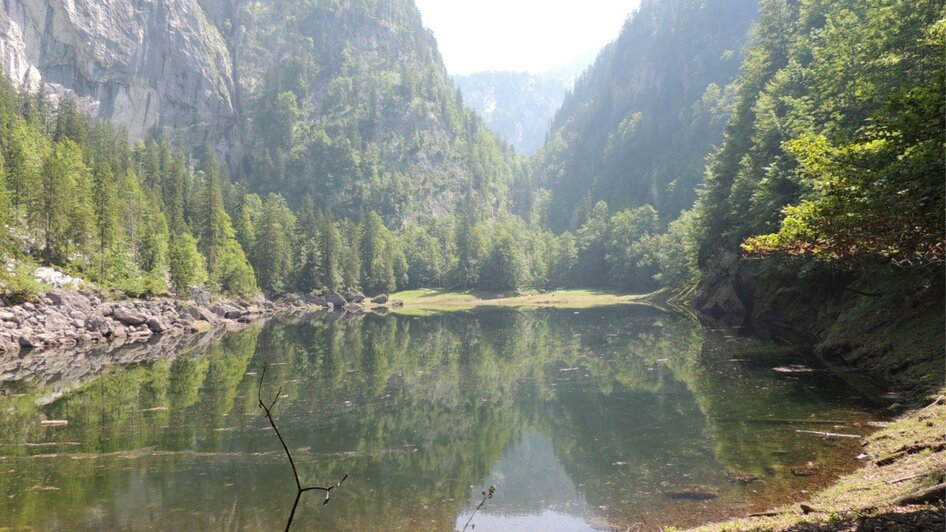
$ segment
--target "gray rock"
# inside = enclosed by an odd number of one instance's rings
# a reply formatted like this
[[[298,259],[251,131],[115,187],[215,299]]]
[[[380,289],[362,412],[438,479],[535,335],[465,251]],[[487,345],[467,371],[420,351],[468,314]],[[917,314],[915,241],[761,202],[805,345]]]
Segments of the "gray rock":
[[[329,292],[325,297],[326,300],[333,305],[334,308],[339,309],[344,307],[348,302],[345,297],[340,294],[336,292]]]
[[[70,326],[70,320],[65,316],[53,310],[49,310],[47,314],[46,314],[44,326],[46,330],[55,331],[64,329]]]
[[[94,315],[87,318],[85,322],[85,328],[90,331],[105,334],[109,329],[109,320],[101,315]]]
[[[149,330],[154,333],[162,333],[166,331],[169,327],[164,321],[156,318],[152,318],[147,319],[146,324]]]
[[[246,315],[245,311],[238,309],[232,309],[234,310],[229,310],[224,313],[224,318],[233,320],[238,319]]]
[[[47,296],[55,305],[71,310],[87,310],[91,308],[91,303],[87,295],[81,292],[71,291],[57,290],[49,293]]]
[[[42,266],[37,268],[34,272],[34,279],[45,284],[60,288],[69,285],[80,285],[84,283],[83,279],[72,277],[64,273],[49,267]]]
[[[113,316],[118,320],[127,325],[136,326],[144,323],[148,320],[143,315],[133,310],[128,309],[124,307],[116,307],[113,312]]]
[[[210,306],[211,302],[209,294],[205,291],[197,287],[191,287],[191,298],[196,304],[204,306]]]
[[[15,320],[16,316],[15,313],[8,311],[0,311],[0,320],[7,321],[11,321]]]
[[[360,303],[365,300],[365,295],[359,291],[351,291],[345,293],[344,297],[350,302],[356,303]]]
[[[382,305],[387,303],[389,299],[389,296],[385,294],[381,294],[371,299],[371,302],[376,304],[380,304]]]

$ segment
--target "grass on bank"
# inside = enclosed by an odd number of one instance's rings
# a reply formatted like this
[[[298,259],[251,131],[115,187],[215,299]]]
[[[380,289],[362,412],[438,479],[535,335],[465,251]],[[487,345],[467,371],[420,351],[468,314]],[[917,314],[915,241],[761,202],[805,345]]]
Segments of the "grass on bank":
[[[944,530],[943,490],[937,504],[902,504],[897,501],[923,489],[943,483],[946,472],[946,389],[943,389],[932,405],[907,414],[867,438],[863,451],[866,464],[857,471],[841,478],[834,484],[819,492],[803,504],[810,510],[804,514],[801,504],[787,505],[772,511],[776,515],[731,520],[694,529],[705,532],[760,530],[787,531],[838,530]]]
[[[546,292],[530,291],[515,293],[505,293],[476,290],[459,291],[440,289],[418,289],[394,293],[390,297],[404,302],[403,308],[393,310],[407,314],[424,314],[449,311],[469,310],[481,306],[495,306],[529,308],[547,307],[562,308],[590,308],[588,307],[648,302],[650,295],[631,295],[613,291],[584,289],[559,290]]]

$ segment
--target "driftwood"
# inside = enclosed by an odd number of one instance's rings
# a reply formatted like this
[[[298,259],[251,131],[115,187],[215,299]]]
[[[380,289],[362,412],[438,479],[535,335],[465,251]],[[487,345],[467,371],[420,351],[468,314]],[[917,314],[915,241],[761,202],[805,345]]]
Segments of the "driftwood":
[[[821,436],[826,437],[849,438],[854,438],[859,439],[863,438],[862,436],[853,434],[841,433],[825,432],[819,431],[801,430],[797,430],[794,432],[799,433],[812,434]]]
[[[875,462],[879,466],[885,466],[891,464],[904,457],[909,455],[918,453],[928,449],[934,452],[939,452],[946,449],[946,442],[940,442],[936,443],[929,443],[906,446],[902,447],[895,452],[879,459]]]
[[[810,424],[833,425],[844,425],[849,424],[849,422],[834,420],[806,419],[794,419],[772,418],[748,418],[742,419],[726,418],[718,420],[720,422],[753,423],[778,424]]]
[[[900,506],[931,503],[932,502],[943,501],[946,494],[946,483],[940,483],[933,486],[918,490],[894,500],[893,504]]]
[[[329,503],[332,490],[342,485],[349,475],[346,473],[343,478],[335,484],[328,486],[303,486],[300,479],[297,468],[290,451],[275,422],[272,415],[272,410],[278,401],[282,393],[282,388],[279,388],[272,401],[267,405],[262,398],[262,386],[267,367],[265,365],[259,378],[258,389],[258,399],[259,407],[264,410],[265,415],[277,436],[285,452],[292,470],[297,489],[297,493],[285,527],[286,532],[290,530],[296,510],[298,506],[302,494],[308,491],[321,491],[325,493],[325,498],[323,502],[323,506]]]
[[[922,473],[885,481],[886,484],[890,485],[899,483],[918,478],[924,477],[929,475],[928,471]]]

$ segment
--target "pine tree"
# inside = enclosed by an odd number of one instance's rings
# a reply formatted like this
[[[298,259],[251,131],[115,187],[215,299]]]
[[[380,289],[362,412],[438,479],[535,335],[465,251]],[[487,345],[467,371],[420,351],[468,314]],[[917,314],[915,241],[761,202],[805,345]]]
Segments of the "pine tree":
[[[199,205],[198,220],[198,225],[200,233],[200,244],[207,259],[207,271],[213,277],[228,239],[232,237],[233,233],[228,216],[224,209],[220,177],[216,160],[211,156],[205,162],[202,168],[202,192]]]
[[[117,231],[117,201],[114,178],[111,167],[106,163],[98,161],[93,168],[93,202],[96,230],[96,239],[99,267],[99,282],[106,282],[105,273],[106,252],[115,240]]]

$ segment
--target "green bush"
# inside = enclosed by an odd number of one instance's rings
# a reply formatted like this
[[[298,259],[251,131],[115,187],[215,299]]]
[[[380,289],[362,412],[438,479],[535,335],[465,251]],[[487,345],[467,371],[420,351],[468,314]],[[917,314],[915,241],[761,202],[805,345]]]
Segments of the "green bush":
[[[43,292],[43,285],[34,278],[35,266],[30,264],[21,262],[16,267],[12,275],[4,270],[2,279],[3,289],[3,297],[9,304],[17,304],[36,301]]]

